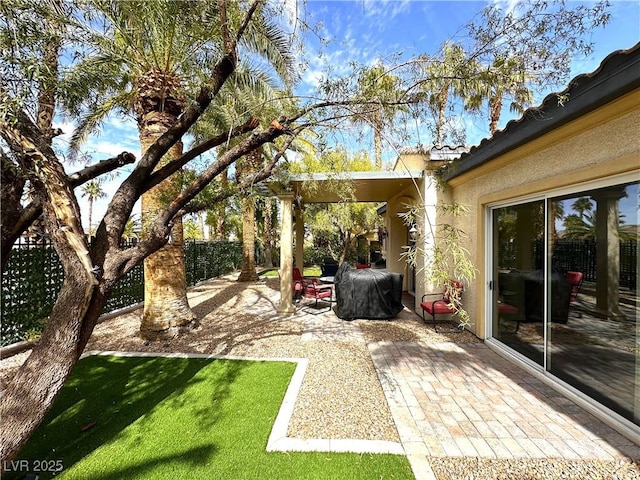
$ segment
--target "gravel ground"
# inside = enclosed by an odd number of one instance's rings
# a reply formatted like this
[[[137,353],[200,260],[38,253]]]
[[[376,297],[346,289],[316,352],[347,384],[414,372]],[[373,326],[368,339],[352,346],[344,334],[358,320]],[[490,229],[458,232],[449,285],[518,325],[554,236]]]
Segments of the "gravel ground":
[[[583,480],[635,480],[640,479],[640,465],[636,462],[575,461],[552,459],[530,459],[496,460],[473,458],[433,458],[429,460],[437,480]]]
[[[200,327],[171,340],[150,342],[139,338],[138,333],[141,309],[106,320],[97,326],[86,350],[101,350],[222,354],[267,357],[285,357],[308,358],[309,364],[288,430],[288,436],[300,438],[360,439],[400,441],[366,345],[351,342],[325,341],[302,342],[303,316],[299,313],[292,317],[277,318],[274,314],[279,295],[278,278],[249,284],[240,284],[228,278],[206,282],[190,291],[190,305],[200,321]],[[430,463],[438,480],[539,479],[619,479],[640,480],[640,465],[631,462],[569,461],[550,459],[485,460],[474,458],[429,458]],[[464,342],[479,342],[478,338],[468,332],[451,335],[436,333],[411,312],[403,312],[398,319],[390,322],[355,320],[367,342],[387,341]],[[15,370],[28,356],[27,352],[0,361],[0,385],[9,380]]]

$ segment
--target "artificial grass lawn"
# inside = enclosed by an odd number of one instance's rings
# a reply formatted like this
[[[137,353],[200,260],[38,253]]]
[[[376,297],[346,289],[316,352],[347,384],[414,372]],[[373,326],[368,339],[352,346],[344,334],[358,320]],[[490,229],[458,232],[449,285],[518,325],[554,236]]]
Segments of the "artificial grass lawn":
[[[310,267],[305,267],[303,273],[303,277],[321,277],[321,271],[320,267],[316,266]],[[260,273],[260,276],[267,277],[278,277],[279,273],[277,268],[266,270]]]
[[[78,363],[51,411],[19,456],[25,466],[56,470],[55,464],[65,468],[55,476],[62,479],[118,480],[123,479],[269,479],[405,479],[414,478],[405,456],[387,455],[328,453],[266,452],[266,443],[295,367],[295,363],[283,362],[154,357],[89,356]],[[21,468],[19,472],[9,472],[2,478],[22,478],[27,471]],[[40,479],[53,478],[53,473],[39,471]]]

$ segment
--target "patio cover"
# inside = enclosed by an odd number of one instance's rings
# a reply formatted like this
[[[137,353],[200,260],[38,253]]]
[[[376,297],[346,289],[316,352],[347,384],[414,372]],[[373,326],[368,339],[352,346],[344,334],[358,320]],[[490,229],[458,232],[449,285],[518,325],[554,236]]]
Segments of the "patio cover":
[[[302,200],[302,203],[335,203],[346,201],[331,191],[328,184],[343,181],[351,185],[355,202],[387,202],[424,177],[424,171],[370,171],[368,172],[353,172],[334,174],[317,173],[292,175],[287,183],[275,182],[267,184],[268,188],[280,198],[282,208],[281,235],[280,274],[280,286],[281,300],[276,312],[283,315],[295,313],[295,308],[292,302],[291,282],[293,263],[293,208],[294,200]],[[297,245],[302,245],[304,231],[302,222],[298,221],[296,225],[296,231]],[[298,212],[297,219],[301,218],[303,212]],[[316,186],[311,188],[312,183]]]
[[[300,174],[292,175],[289,180],[289,191],[293,192],[298,198],[302,198],[304,203],[337,203],[345,200],[329,189],[330,182],[342,181],[353,185],[353,194],[357,202],[386,202],[397,195],[409,186],[413,185],[414,181],[423,177],[424,171],[367,171],[365,172],[349,172],[334,174],[319,173],[311,174]],[[277,191],[278,186],[273,185],[272,190]],[[315,183],[316,187],[310,188],[311,184]]]

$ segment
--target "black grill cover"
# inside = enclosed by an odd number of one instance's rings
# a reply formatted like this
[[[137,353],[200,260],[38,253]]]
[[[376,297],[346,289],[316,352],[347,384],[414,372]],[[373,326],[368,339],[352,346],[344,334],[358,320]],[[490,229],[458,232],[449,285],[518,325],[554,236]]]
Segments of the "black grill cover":
[[[348,320],[357,319],[387,319],[395,317],[404,307],[402,303],[402,293],[403,275],[374,269],[354,269],[345,261],[340,267],[334,278],[337,304],[336,314],[339,318]]]

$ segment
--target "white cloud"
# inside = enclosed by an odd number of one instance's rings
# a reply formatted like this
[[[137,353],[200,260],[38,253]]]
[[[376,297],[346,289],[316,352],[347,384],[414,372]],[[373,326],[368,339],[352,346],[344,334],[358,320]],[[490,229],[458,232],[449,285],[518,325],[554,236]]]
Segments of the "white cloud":
[[[363,11],[364,15],[370,18],[375,18],[379,25],[386,25],[388,21],[405,12],[410,9],[411,0],[363,0]]]

